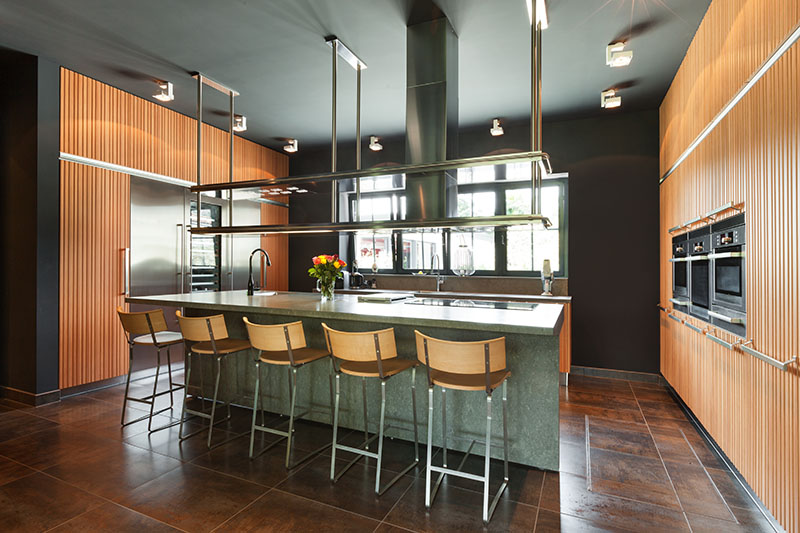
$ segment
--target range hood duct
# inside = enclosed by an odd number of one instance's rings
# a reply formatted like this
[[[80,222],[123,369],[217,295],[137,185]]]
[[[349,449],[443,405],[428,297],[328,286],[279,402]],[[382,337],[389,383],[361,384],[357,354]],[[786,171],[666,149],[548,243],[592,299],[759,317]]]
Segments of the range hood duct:
[[[410,20],[407,30],[406,123],[406,163],[411,165],[458,159],[458,38],[448,19],[436,7],[428,11],[433,16],[432,20]],[[440,219],[455,216],[457,212],[457,191],[456,170],[406,175],[406,220]]]

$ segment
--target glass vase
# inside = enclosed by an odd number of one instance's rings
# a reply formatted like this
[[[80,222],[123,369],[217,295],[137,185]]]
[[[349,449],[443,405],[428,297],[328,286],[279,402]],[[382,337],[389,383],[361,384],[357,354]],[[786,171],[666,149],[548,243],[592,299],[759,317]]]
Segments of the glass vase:
[[[334,297],[334,283],[333,282],[329,283],[320,283],[320,286],[321,302],[333,301]]]

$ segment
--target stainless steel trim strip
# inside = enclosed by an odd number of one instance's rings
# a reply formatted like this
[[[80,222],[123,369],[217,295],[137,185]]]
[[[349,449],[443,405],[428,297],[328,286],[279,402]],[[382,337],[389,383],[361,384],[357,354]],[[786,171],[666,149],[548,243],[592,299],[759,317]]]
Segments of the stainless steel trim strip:
[[[709,316],[713,317],[731,324],[739,324],[743,325],[746,323],[745,319],[738,318],[729,316],[709,310],[708,312]]]
[[[703,333],[703,330],[700,329],[695,326],[689,322],[685,321],[684,324],[686,326],[694,331],[698,333]]]
[[[177,185],[188,188],[194,186],[193,182],[155,173],[89,158],[68,153],[60,152],[59,159],[65,161],[94,167],[116,172],[127,174],[161,182]]]
[[[679,225],[677,226],[675,226],[669,229],[668,228],[668,233],[671,233],[678,230],[683,228],[685,226]]]
[[[374,177],[407,173],[435,172],[454,169],[518,162],[527,162],[549,159],[549,155],[545,152],[518,152],[510,154],[501,154],[458,159],[428,163],[401,165],[388,167],[324,173],[282,178],[273,178],[196,186],[192,187],[192,192],[251,188],[299,183],[332,181],[355,178]]]
[[[798,357],[796,356],[787,361],[783,362],[773,358],[756,350],[744,345],[740,345],[740,349],[746,353],[755,357],[785,372],[788,370],[788,366],[798,361]]]
[[[130,270],[131,266],[130,253],[131,251],[129,247],[124,249],[124,263],[123,267],[124,271],[124,296],[130,296]]]
[[[704,216],[699,216],[688,221],[683,224],[683,227],[686,227],[690,226],[695,223],[699,222],[705,218]]]
[[[708,254],[708,257],[712,259],[735,258],[745,258],[746,255],[745,252],[724,252],[722,253],[714,253]]]
[[[337,223],[324,223],[222,227],[191,227],[191,233],[197,235],[257,234],[323,233],[373,230],[432,229],[468,227],[491,227],[521,225],[536,223],[542,223],[546,228],[551,225],[549,218],[538,214],[528,214],[524,215],[509,215],[485,217],[470,217],[424,220],[402,221],[376,221]]]
[[[707,332],[705,336],[714,342],[732,350],[733,349],[735,345],[717,337],[709,332]]]
[[[783,54],[791,48],[794,43],[800,39],[800,24],[799,22],[786,38],[752,75],[744,85],[729,101],[698,135],[659,180],[659,184],[663,183],[677,168],[697,147],[705,138],[752,88],[755,84],[773,65]]]

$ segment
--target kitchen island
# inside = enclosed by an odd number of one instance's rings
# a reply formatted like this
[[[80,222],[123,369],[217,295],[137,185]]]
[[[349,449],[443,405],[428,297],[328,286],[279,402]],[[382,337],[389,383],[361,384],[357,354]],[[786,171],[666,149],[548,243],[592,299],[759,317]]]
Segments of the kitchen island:
[[[414,330],[443,339],[461,341],[482,340],[505,335],[508,366],[512,374],[508,386],[509,457],[512,462],[557,471],[559,463],[559,335],[564,315],[562,304],[532,304],[528,309],[495,309],[484,307],[463,307],[458,302],[454,306],[359,302],[356,295],[337,294],[333,301],[321,302],[318,294],[288,292],[247,295],[245,291],[221,291],[126,298],[129,303],[182,308],[188,317],[224,313],[230,336],[246,339],[243,316],[257,323],[272,324],[303,320],[308,345],[323,348],[325,343],[320,323],[324,321],[333,328],[348,331],[363,331],[394,327],[400,357],[416,358]],[[466,450],[470,439],[482,439],[485,432],[485,395],[479,392],[448,391],[448,448]],[[329,364],[318,362],[298,370],[298,405],[314,407],[308,418],[329,424]],[[247,407],[252,407],[255,367],[252,354],[239,354],[224,362],[222,398]],[[413,440],[411,406],[408,379],[401,376],[389,380],[387,387],[387,435],[407,440]],[[363,417],[360,379],[343,375],[339,427],[363,429]],[[286,372],[271,369],[266,380],[262,380],[265,407],[272,412],[285,413],[288,408],[288,386]],[[424,369],[417,372],[417,415],[420,439],[426,435],[427,408],[426,375]],[[502,401],[493,404],[493,441],[502,442]],[[377,413],[379,390],[378,380],[368,380],[368,404],[373,415]],[[440,394],[435,394],[434,444],[441,443]],[[502,447],[494,446],[491,454],[498,459],[502,456]],[[377,417],[372,417],[369,430],[377,428]],[[206,358],[206,375],[210,376],[210,358]]]

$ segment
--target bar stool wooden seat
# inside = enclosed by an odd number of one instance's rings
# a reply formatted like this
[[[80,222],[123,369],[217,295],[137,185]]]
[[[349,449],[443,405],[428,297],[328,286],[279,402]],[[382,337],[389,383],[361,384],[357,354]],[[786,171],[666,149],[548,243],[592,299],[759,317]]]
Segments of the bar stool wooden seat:
[[[457,342],[437,339],[415,331],[418,359],[426,365],[428,380],[428,425],[425,506],[430,508],[444,475],[452,475],[482,482],[484,486],[483,497],[483,522],[488,523],[502,494],[508,485],[508,437],[506,412],[507,396],[507,379],[511,375],[506,366],[505,337],[483,341]],[[472,440],[463,459],[457,469],[447,468],[446,393],[447,389],[470,391],[484,391],[486,395],[486,423],[484,476],[479,476],[461,471],[476,441]],[[504,480],[489,506],[492,392],[502,385],[502,393],[504,468]],[[442,409],[443,465],[439,467],[431,464],[433,425],[433,395],[435,385],[442,388]],[[431,472],[440,472],[439,478],[431,492]]]
[[[419,463],[419,458],[415,386],[417,361],[398,358],[393,328],[376,331],[360,332],[344,332],[335,330],[322,323],[332,357],[335,374],[334,429],[332,446],[330,480],[335,483],[357,461],[362,457],[370,457],[377,460],[375,487],[376,494],[381,495],[404,475]],[[380,482],[385,427],[386,383],[390,377],[411,369],[411,388],[415,457],[414,461],[400,472],[381,489]],[[365,439],[360,448],[342,445],[337,442],[341,374],[346,374],[362,378],[362,392],[364,412],[364,425]],[[379,378],[381,386],[381,404],[378,434],[369,439],[366,393],[366,378]],[[335,472],[336,450],[348,451],[357,455],[337,475]],[[377,453],[369,451],[368,445],[377,438],[379,447]]]
[[[283,324],[267,325],[256,324],[243,317],[252,347],[260,351],[256,362],[256,379],[250,439],[249,458],[254,459],[254,441],[256,431],[274,434],[283,437],[261,450],[260,454],[287,438],[285,464],[287,469],[296,467],[329,447],[329,442],[308,454],[294,463],[290,463],[293,447],[294,425],[295,419],[306,415],[310,410],[300,414],[295,414],[297,398],[297,370],[308,363],[321,360],[329,360],[329,350],[307,347],[302,321]],[[263,412],[263,400],[260,395],[261,369],[262,362],[267,365],[286,366],[289,376],[290,406],[289,410],[288,431],[283,431],[263,424],[259,425],[255,422],[259,401]],[[333,416],[332,385],[329,380],[331,399],[331,417]]]
[[[152,421],[153,417],[174,407],[173,393],[182,389],[185,385],[173,382],[171,367],[170,346],[182,343],[183,339],[180,333],[169,331],[162,308],[141,312],[124,312],[121,306],[116,308],[129,346],[129,366],[122,409],[121,425],[126,426],[148,418],[148,431],[151,432],[170,427],[175,424],[167,424],[153,430]],[[144,397],[130,397],[129,393],[133,362],[133,350],[136,345],[143,346],[152,346],[156,348],[157,362],[152,394]],[[128,400],[148,404],[150,409],[147,415],[126,422],[125,418]],[[169,383],[169,389],[157,393],[161,364],[161,349],[166,349],[167,367]],[[170,405],[158,411],[154,411],[156,399],[165,394],[170,394]]]
[[[209,420],[207,446],[211,449],[213,426],[230,419],[230,401],[226,401],[227,413],[227,418],[215,422],[216,409],[218,401],[220,379],[222,374],[221,363],[222,359],[232,354],[251,349],[251,344],[246,340],[229,338],[223,314],[203,317],[184,317],[180,311],[175,311],[186,346],[186,372],[183,409],[180,422],[179,439],[184,440],[205,430],[203,429],[184,435],[183,428],[187,413]],[[213,356],[215,361],[215,379],[214,392],[210,413],[190,409],[186,407],[192,366],[192,355],[204,355]],[[216,445],[224,444],[227,440]]]

